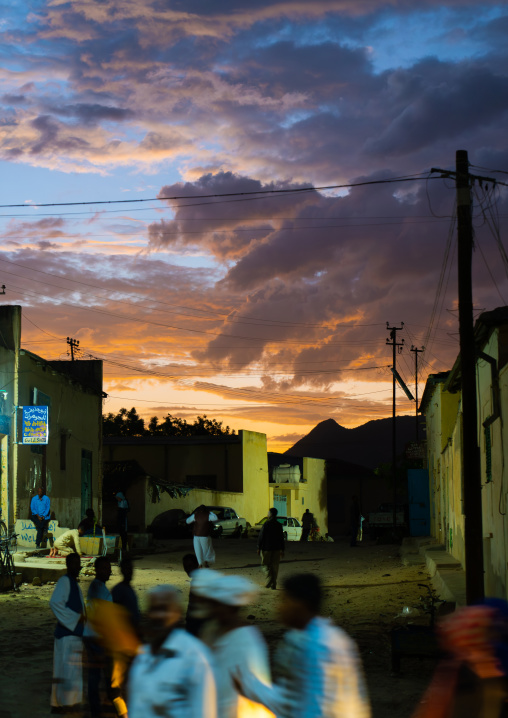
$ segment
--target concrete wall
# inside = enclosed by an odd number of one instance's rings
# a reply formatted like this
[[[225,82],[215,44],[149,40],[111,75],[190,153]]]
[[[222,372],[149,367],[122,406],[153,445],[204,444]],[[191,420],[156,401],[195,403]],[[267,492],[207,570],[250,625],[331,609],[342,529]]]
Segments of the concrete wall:
[[[3,519],[12,527],[17,519],[29,519],[29,504],[37,486],[45,479],[46,490],[51,499],[51,510],[62,526],[76,526],[82,516],[81,496],[82,492],[81,471],[82,450],[92,452],[91,504],[97,513],[101,504],[99,480],[101,464],[102,361],[59,362],[51,363],[20,348],[21,324],[21,306],[1,305],[0,310],[0,391],[0,445],[0,503]],[[49,443],[34,450],[30,446],[21,444],[22,412],[14,407],[33,404],[34,388],[50,397]],[[65,469],[61,468],[61,434],[67,436]]]
[[[435,386],[426,411],[428,464],[429,473],[430,515],[430,527],[431,535],[443,543],[446,549],[464,565],[464,522],[462,497],[461,430],[460,393],[451,393],[444,390],[444,383],[439,383]]]
[[[487,454],[486,439],[483,422],[496,415],[496,406],[493,400],[496,387],[490,364],[481,358],[477,362],[479,390],[479,436],[481,460],[485,582],[486,595],[506,598],[508,594],[507,568],[508,554],[508,527],[507,522],[508,504],[507,500],[508,490],[508,469],[505,465],[505,449],[508,445],[508,429],[505,424],[508,417],[508,365],[502,366],[499,372],[499,402],[500,416],[494,419],[490,425],[491,447],[491,478],[487,474],[486,458]],[[502,348],[499,344],[500,333],[497,329],[491,336],[483,352],[495,358],[497,362],[502,364]],[[506,342],[506,336],[501,338]]]
[[[0,396],[0,506],[2,510],[2,518],[9,526],[13,525],[16,518],[17,496],[17,457],[14,445],[15,407],[19,404],[18,397],[18,353],[21,334],[21,306],[0,305],[0,388],[2,392]]]
[[[192,483],[196,477],[209,477],[216,482],[216,489],[221,491],[242,491],[243,486],[242,451],[241,441],[235,436],[230,442],[204,443],[177,443],[173,441],[166,443],[153,443],[148,440],[137,439],[131,443],[106,443],[104,450],[104,461],[115,461],[136,460],[146,473],[161,480],[179,484]]]
[[[327,484],[326,475],[326,462],[322,459],[303,457],[303,481],[296,483],[269,484],[270,497],[269,502],[271,507],[274,502],[274,492],[286,496],[287,515],[300,520],[307,507],[313,513],[322,535],[328,532]]]
[[[167,510],[177,508],[190,512],[200,504],[228,506],[233,508],[252,525],[268,512],[269,504],[267,448],[265,434],[248,431],[240,431],[238,436],[232,436],[228,442],[223,436],[215,443],[211,437],[204,442],[181,443],[171,440],[166,443],[145,443],[141,440],[130,443],[107,443],[104,452],[104,459],[108,461],[136,460],[145,472],[151,476],[179,484],[193,483],[193,476],[216,476],[217,490],[193,489],[187,496],[174,498],[164,492],[160,492],[160,501],[152,503],[149,490],[150,480],[142,480],[132,485],[127,492],[130,504],[129,524],[138,526],[140,530],[151,524],[155,516]],[[109,516],[112,522],[114,510]]]
[[[478,436],[481,464],[483,531],[483,540],[486,595],[508,598],[507,562],[508,558],[508,468],[505,458],[505,449],[508,445],[508,428],[503,418],[508,415],[508,365],[503,365],[507,338],[502,330],[495,328],[483,349],[484,353],[494,358],[499,366],[499,385],[497,389],[490,364],[480,357],[477,362],[478,390]],[[446,549],[465,566],[464,517],[463,511],[462,436],[460,393],[451,394],[443,390],[443,384],[438,384],[434,389],[426,411],[429,473],[431,504],[431,534],[445,545]],[[490,425],[491,457],[491,479],[487,474],[487,443],[483,424],[490,417],[494,417]],[[493,398],[497,391],[499,396],[500,416],[496,418],[496,405]],[[503,343],[500,348],[500,335]]]
[[[367,520],[369,513],[376,511],[379,505],[383,503],[388,503],[392,501],[392,489],[385,480],[376,476],[357,477],[345,476],[328,479],[328,519],[329,533],[333,536],[350,534],[350,507],[354,494],[358,497],[362,514]]]
[[[102,428],[101,424],[102,396],[85,388],[34,355],[22,351],[19,360],[20,379],[19,384],[19,405],[32,405],[35,390],[49,396],[50,400],[48,445],[39,447],[17,444],[18,463],[17,470],[17,498],[18,518],[25,519],[29,518],[30,501],[39,485],[45,484],[47,493],[51,500],[51,512],[61,525],[76,528],[88,506],[82,506],[82,463],[83,451],[91,453],[91,486],[89,506],[98,514],[100,506],[99,478],[101,469]],[[18,440],[21,441],[21,411],[18,418]],[[65,460],[62,464],[62,441],[65,447]],[[37,404],[43,403],[39,396]]]

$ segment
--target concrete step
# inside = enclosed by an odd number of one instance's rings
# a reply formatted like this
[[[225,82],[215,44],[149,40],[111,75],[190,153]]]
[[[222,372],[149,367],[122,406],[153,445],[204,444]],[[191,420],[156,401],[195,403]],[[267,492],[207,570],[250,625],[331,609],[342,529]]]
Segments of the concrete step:
[[[31,583],[35,577],[39,577],[43,583],[50,581],[57,581],[60,577],[66,573],[66,569],[65,560],[54,559],[45,561],[43,558],[32,560],[14,561],[16,571],[20,573],[24,583]]]
[[[430,575],[433,576],[439,571],[446,570],[462,570],[462,566],[459,561],[444,550],[434,550],[426,552],[426,562]]]
[[[467,605],[466,596],[466,587],[465,572],[461,570],[447,570],[446,569],[437,572],[432,579],[432,584],[439,597],[455,604],[457,608]]]

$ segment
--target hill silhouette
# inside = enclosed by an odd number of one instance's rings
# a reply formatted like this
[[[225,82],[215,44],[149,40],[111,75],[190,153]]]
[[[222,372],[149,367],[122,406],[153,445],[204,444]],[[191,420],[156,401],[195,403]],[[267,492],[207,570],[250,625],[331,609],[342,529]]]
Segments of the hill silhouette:
[[[298,457],[303,456],[327,459],[336,459],[374,469],[381,463],[392,461],[392,417],[370,421],[363,425],[350,429],[345,428],[332,419],[324,420],[318,424],[306,435],[285,452],[286,455]],[[415,440],[415,418],[411,416],[398,416],[396,420],[396,435],[397,455],[401,454],[408,443]],[[420,439],[424,434],[424,421],[420,418]]]

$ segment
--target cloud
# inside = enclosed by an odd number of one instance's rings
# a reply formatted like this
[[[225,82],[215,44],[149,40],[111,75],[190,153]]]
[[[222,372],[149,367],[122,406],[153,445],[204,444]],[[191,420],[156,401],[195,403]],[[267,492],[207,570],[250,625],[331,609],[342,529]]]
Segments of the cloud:
[[[508,167],[506,132],[508,55],[502,33],[507,21],[502,5],[493,2],[398,0],[353,0],[210,2],[191,0],[185,3],[73,0],[40,4],[36,13],[13,7],[16,17],[2,37],[0,156],[16,166],[16,180],[26,196],[87,197],[91,191],[87,173],[102,175],[96,185],[105,198],[117,197],[127,186],[157,185],[159,198],[178,195],[185,200],[159,202],[157,220],[134,220],[144,215],[95,213],[86,222],[72,216],[40,218],[34,207],[32,220],[6,216],[1,229],[4,251],[0,255],[11,301],[24,302],[25,314],[43,330],[24,322],[24,335],[56,358],[66,352],[65,336],[79,336],[84,352],[105,358],[105,377],[110,390],[142,397],[146,411],[180,408],[189,417],[211,403],[231,425],[273,426],[278,440],[331,416],[346,426],[389,414],[390,357],[385,323],[405,322],[406,347],[399,358],[401,373],[410,384],[414,367],[407,346],[427,344],[425,371],[450,367],[458,353],[453,241],[444,264],[448,236],[453,237],[454,188],[442,179],[355,187],[336,192],[308,192],[208,199],[201,196],[368,182],[428,172],[431,167],[452,168],[456,148],[467,147],[481,174]],[[489,309],[508,300],[508,283],[498,251],[481,211],[476,209],[475,305]],[[495,199],[501,224],[508,210],[504,189],[492,194],[476,187],[486,216]],[[52,170],[32,177],[33,168]],[[442,295],[436,296],[442,269]],[[41,176],[49,183],[37,191]]]
[[[9,107],[0,126],[0,150],[4,158],[65,171],[106,172],[123,165],[146,169],[162,163],[177,162],[184,177],[197,180],[196,168],[247,175],[261,181],[331,182],[386,168],[387,159],[396,160],[401,171],[423,169],[441,158],[443,140],[472,140],[478,148],[489,146],[506,123],[506,54],[502,46],[488,44],[498,31],[497,23],[475,18],[474,2],[445,3],[451,18],[466,24],[465,39],[481,32],[484,51],[468,61],[418,58],[405,69],[395,66],[382,72],[374,71],[370,32],[381,45],[391,22],[406,17],[430,21],[435,3],[334,2],[220,3],[215,9],[198,2],[175,10],[150,1],[142,5],[116,0],[102,7],[93,2],[50,3],[22,30],[9,34],[11,58],[23,71],[3,70]],[[24,54],[17,50],[16,39],[28,50]]]
[[[301,434],[295,433],[290,433],[292,434],[287,434],[275,435],[270,438],[274,442],[280,442],[284,443],[293,444],[300,440],[305,435]]]

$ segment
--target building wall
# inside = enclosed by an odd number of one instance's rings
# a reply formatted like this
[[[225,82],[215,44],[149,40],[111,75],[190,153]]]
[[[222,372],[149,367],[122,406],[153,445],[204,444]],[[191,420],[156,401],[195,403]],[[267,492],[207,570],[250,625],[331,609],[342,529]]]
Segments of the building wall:
[[[464,561],[464,543],[463,532],[464,522],[462,512],[462,476],[460,456],[461,436],[460,411],[460,395],[444,391],[442,383],[438,383],[434,388],[426,413],[430,505],[430,527],[431,535],[438,539],[460,561]]]
[[[20,376],[19,387],[19,405],[32,405],[34,388],[50,397],[49,430],[48,445],[39,447],[18,444],[16,448],[18,457],[17,474],[17,490],[18,518],[29,518],[29,507],[31,498],[44,480],[44,462],[46,466],[45,484],[47,493],[51,500],[51,511],[62,526],[76,527],[81,519],[86,508],[91,507],[99,514],[100,502],[99,479],[101,468],[101,422],[102,398],[99,394],[87,390],[68,376],[55,370],[48,364],[29,353],[21,354],[19,361]],[[82,506],[82,465],[83,451],[91,453],[91,485],[89,506]],[[18,440],[21,441],[21,410],[18,414]],[[62,464],[62,442],[65,447],[65,460]],[[38,403],[43,404],[39,397]]]
[[[483,539],[485,578],[485,592],[487,596],[508,597],[507,563],[508,559],[508,527],[507,523],[508,505],[508,468],[505,458],[505,448],[508,444],[508,428],[503,418],[508,415],[508,365],[502,366],[499,372],[499,386],[496,390],[490,363],[480,358],[477,362],[478,392],[478,438],[480,450],[482,494]],[[444,544],[447,550],[465,566],[464,516],[463,511],[462,442],[462,418],[459,392],[453,394],[443,391],[443,384],[437,384],[426,412],[430,491],[431,497],[431,534]],[[484,353],[503,363],[504,348],[499,343],[500,332],[497,328],[491,335],[483,349]],[[500,416],[493,418],[490,428],[490,453],[491,477],[487,471],[487,441],[483,424],[490,417],[495,417],[496,406],[493,399],[497,390],[499,395]],[[502,341],[506,342],[506,336],[501,331]]]
[[[13,424],[12,418],[15,404],[14,393],[15,384],[14,379],[14,365],[15,357],[14,352],[0,346],[0,388],[7,393],[0,395],[0,416],[1,420],[0,431],[0,507],[2,511],[2,517],[5,522],[12,524],[14,520],[14,513],[13,509],[15,498],[15,488],[13,480],[14,473],[11,466],[12,460],[10,453]]]
[[[52,510],[62,525],[76,526],[81,517],[81,459],[83,450],[90,451],[92,459],[91,490],[91,505],[97,513],[101,504],[99,479],[101,466],[102,361],[54,362],[64,368],[59,370],[51,363],[20,348],[22,311],[20,306],[1,305],[0,310],[0,410],[0,503],[3,519],[12,527],[17,519],[28,519],[30,500],[42,478],[44,465],[46,466],[46,488],[52,502]],[[32,404],[34,387],[51,397],[49,444],[35,452],[30,446],[20,444],[22,413],[15,408]],[[66,468],[61,470],[60,451],[61,433],[67,435]],[[90,381],[76,381],[69,377],[69,373],[86,376]]]
[[[326,462],[322,459],[303,457],[303,467],[302,482],[273,484],[269,484],[270,498],[270,507],[274,502],[274,492],[286,496],[287,515],[300,520],[307,507],[313,513],[322,535],[328,532],[327,484],[326,475]]]
[[[495,415],[496,407],[493,400],[493,395],[496,390],[490,365],[486,360],[478,359],[479,398],[479,436],[481,460],[483,525],[485,576],[485,591],[487,595],[506,598],[508,585],[507,579],[508,541],[507,519],[508,471],[505,465],[505,449],[508,439],[507,429],[503,426],[508,410],[508,366],[502,367],[499,373],[499,400],[500,416],[490,423],[491,465],[490,477],[487,472],[487,443],[483,422]],[[499,332],[495,331],[491,336],[483,351],[499,361]]]
[[[358,496],[362,514],[367,520],[370,513],[376,511],[380,504],[390,502],[392,490],[385,480],[376,476],[356,477],[345,476],[328,479],[328,521],[329,533],[333,536],[350,534],[350,509],[353,496]]]
[[[141,530],[150,525],[157,515],[170,509],[179,508],[189,513],[200,504],[226,506],[233,508],[252,525],[268,512],[269,504],[267,447],[265,434],[248,431],[240,431],[238,436],[232,437],[230,442],[219,442],[193,443],[143,444],[138,442],[129,444],[106,444],[104,460],[111,461],[136,460],[148,475],[178,484],[193,483],[193,477],[216,476],[218,490],[194,489],[186,496],[173,498],[165,492],[160,492],[160,501],[153,503],[150,497],[150,480],[142,480],[128,490],[131,509],[128,522]]]
[[[2,510],[2,519],[9,525],[13,525],[15,520],[17,497],[17,489],[16,480],[17,473],[16,454],[13,450],[14,432],[14,407],[18,405],[18,375],[17,368],[19,344],[21,333],[21,307],[15,306],[1,305],[0,310],[0,388],[2,392],[0,396],[0,506]]]
[[[175,443],[157,444],[139,441],[129,444],[106,444],[104,452],[104,460],[113,461],[136,460],[147,474],[168,482],[180,484],[198,482],[198,477],[205,481],[208,476],[210,482],[216,481],[217,490],[241,491],[243,487],[242,446],[235,436],[235,441],[230,443],[179,444]]]

